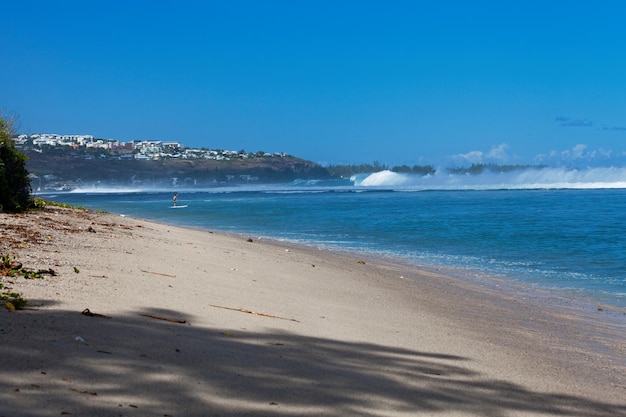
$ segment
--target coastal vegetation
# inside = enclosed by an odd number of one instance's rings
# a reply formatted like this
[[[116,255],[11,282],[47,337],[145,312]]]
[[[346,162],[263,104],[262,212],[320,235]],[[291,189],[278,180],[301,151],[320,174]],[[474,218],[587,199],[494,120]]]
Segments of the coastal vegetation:
[[[417,175],[433,175],[436,171],[432,165],[419,166],[421,165],[415,165],[411,167],[405,165],[390,167],[384,164],[380,164],[377,160],[371,164],[341,165],[332,165],[326,168],[330,176],[336,178],[348,178],[356,174],[371,173],[385,170],[389,170],[400,173],[409,173]]]
[[[26,162],[26,156],[16,149],[12,138],[14,119],[4,117],[0,113],[0,211],[11,212],[22,212],[29,208],[32,202],[30,195],[31,190],[30,185],[30,180],[25,166]]]
[[[87,211],[88,209],[84,207],[80,206],[73,205],[61,202],[35,197],[33,200],[33,208],[38,209],[43,209],[48,206],[53,207],[57,207],[82,211]],[[97,210],[95,211],[102,213],[106,213],[105,211]]]
[[[514,171],[518,170],[533,169],[537,169],[546,168],[542,165],[500,165],[491,163],[487,164],[479,163],[475,163],[468,167],[461,167],[449,168],[448,171],[449,173],[459,175],[479,175],[486,172],[499,173],[505,173]]]
[[[21,276],[27,279],[33,279],[35,278],[42,279],[44,274],[55,275],[55,273],[52,269],[44,270],[32,270],[24,268],[21,263],[16,261],[15,257],[8,254],[0,254],[0,276],[8,276],[10,277]]]
[[[27,303],[27,300],[23,298],[21,294],[13,291],[9,288],[5,288],[4,284],[0,283],[0,300],[4,302],[4,306],[9,310],[20,310],[24,308]]]
[[[22,264],[15,261],[14,257],[8,254],[0,254],[0,277],[13,277],[21,275],[27,278],[41,278],[42,275],[33,271],[26,271],[22,268]],[[4,283],[0,282],[0,301],[4,302],[4,307],[10,310],[18,310],[23,309],[27,302],[20,293],[13,291],[12,288],[6,286]]]

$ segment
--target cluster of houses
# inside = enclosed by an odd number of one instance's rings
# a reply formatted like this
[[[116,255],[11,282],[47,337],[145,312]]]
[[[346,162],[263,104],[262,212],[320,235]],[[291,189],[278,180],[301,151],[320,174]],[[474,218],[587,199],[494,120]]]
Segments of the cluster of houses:
[[[220,160],[243,159],[254,157],[285,157],[286,153],[268,153],[264,152],[248,153],[244,151],[215,150],[188,148],[184,147],[180,142],[148,140],[136,140],[128,142],[122,142],[111,139],[97,139],[90,135],[22,134],[14,138],[15,146],[21,149],[41,152],[52,148],[56,149],[61,148],[66,149],[75,156],[90,159],[94,158],[94,152],[89,153],[79,152],[89,150],[102,150],[98,157],[103,158],[149,160],[155,160],[171,158],[190,159],[207,159]]]

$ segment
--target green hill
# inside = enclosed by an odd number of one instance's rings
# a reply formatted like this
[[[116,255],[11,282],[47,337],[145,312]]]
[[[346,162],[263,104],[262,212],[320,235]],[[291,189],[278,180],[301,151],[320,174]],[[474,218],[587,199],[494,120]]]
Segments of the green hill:
[[[330,176],[327,169],[315,163],[291,156],[255,156],[244,159],[222,160],[194,159],[172,159],[146,160],[124,159],[105,156],[96,157],[87,155],[62,156],[31,151],[27,153],[28,159],[26,166],[31,175],[33,189],[57,188],[66,185],[71,186],[100,184],[114,186],[195,186],[200,187],[249,183],[266,183],[287,182],[297,179],[327,178]]]

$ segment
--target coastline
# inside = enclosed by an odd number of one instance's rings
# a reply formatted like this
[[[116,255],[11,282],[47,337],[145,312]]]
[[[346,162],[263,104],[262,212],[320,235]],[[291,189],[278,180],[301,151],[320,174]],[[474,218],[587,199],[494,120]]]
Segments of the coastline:
[[[26,311],[0,311],[2,344],[0,394],[0,415],[227,415],[545,415],[626,416],[626,347],[623,316],[608,321],[606,311],[590,311],[575,305],[553,305],[534,298],[451,276],[382,260],[300,246],[171,226],[101,213],[51,207],[40,213],[0,216],[2,231],[1,253],[11,253],[29,269],[54,269],[58,275],[30,281],[20,277],[0,280],[29,300]],[[106,317],[79,314],[86,309]]]

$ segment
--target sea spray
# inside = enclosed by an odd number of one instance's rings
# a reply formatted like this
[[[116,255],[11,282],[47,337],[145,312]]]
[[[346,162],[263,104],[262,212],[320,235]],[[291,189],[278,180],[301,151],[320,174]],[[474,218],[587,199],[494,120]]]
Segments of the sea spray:
[[[620,167],[598,167],[579,169],[544,167],[527,167],[504,172],[495,172],[487,170],[477,174],[467,174],[451,173],[444,170],[439,170],[433,175],[419,175],[393,172],[388,170],[351,177],[354,185],[360,187],[371,187],[409,190],[459,190],[536,189],[617,189],[626,188],[626,168]]]
[[[390,187],[407,185],[411,182],[412,178],[408,174],[404,174],[396,173],[388,170],[384,170],[379,172],[371,174],[362,180],[359,185],[364,186],[392,186]],[[417,178],[421,178],[416,176],[415,176]]]

